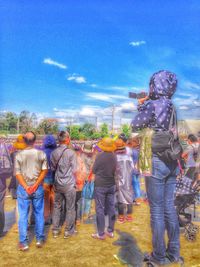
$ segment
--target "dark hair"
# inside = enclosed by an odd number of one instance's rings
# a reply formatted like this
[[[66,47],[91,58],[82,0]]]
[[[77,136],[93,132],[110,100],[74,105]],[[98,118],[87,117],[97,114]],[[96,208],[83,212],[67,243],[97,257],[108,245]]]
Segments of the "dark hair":
[[[188,136],[188,140],[190,140],[192,142],[197,142],[198,141],[197,137],[193,134],[189,134]]]
[[[65,141],[67,137],[68,139],[69,137],[69,133],[66,131],[60,131],[58,135],[58,140],[60,143]]]
[[[122,133],[117,137],[120,139],[121,139],[126,143],[128,139],[124,133]]]
[[[29,146],[29,145],[33,145],[35,143],[36,139],[36,135],[33,131],[29,131],[25,134],[30,133],[34,134],[33,135],[33,137],[31,138],[29,138],[25,136],[23,138],[25,143]]]

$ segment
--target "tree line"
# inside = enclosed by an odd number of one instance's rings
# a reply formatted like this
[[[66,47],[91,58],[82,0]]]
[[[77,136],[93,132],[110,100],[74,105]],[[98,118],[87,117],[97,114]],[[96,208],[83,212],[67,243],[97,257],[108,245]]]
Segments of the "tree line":
[[[35,113],[32,113],[28,111],[24,110],[18,115],[13,112],[8,112],[0,113],[0,134],[12,134],[23,133],[31,130],[41,135],[46,134],[57,134],[59,130],[59,122],[55,119],[47,119],[49,118],[42,119],[38,124],[38,119]],[[108,124],[103,123],[98,130],[94,125],[90,123],[86,123],[82,125],[74,125],[66,126],[66,129],[70,134],[72,140],[80,140],[97,139],[108,136],[112,134],[109,130]],[[123,124],[120,130],[121,134],[123,132],[128,138],[131,132],[129,124]]]

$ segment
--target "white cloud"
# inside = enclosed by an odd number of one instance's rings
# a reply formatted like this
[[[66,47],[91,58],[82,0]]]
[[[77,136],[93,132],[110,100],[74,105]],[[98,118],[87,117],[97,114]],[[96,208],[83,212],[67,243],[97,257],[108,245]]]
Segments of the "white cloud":
[[[89,85],[93,88],[97,88],[99,86],[96,84],[91,84]]]
[[[99,93],[87,93],[86,96],[90,98],[102,101],[111,102],[115,101],[113,100],[122,99],[128,99],[128,97],[120,95],[107,94]]]
[[[182,110],[189,110],[189,107],[187,106],[179,106],[179,109]]]
[[[137,110],[137,109],[136,105],[132,102],[125,102],[120,105],[120,107],[122,112],[125,111],[123,112],[127,111],[131,111],[130,112]]]
[[[50,58],[45,58],[43,61],[44,64],[52,65],[62,69],[67,69],[67,66],[61,63],[59,63],[55,61]]]
[[[190,81],[185,81],[184,83],[184,87],[188,89],[195,89],[200,90],[200,84],[195,83]]]
[[[73,73],[75,74],[73,74],[66,79],[69,81],[73,81],[79,84],[86,83],[86,78],[82,76],[78,76],[80,75]]]
[[[96,116],[100,114],[101,112],[101,108],[98,106],[83,106],[79,112],[80,115],[83,116]]]
[[[128,44],[134,47],[136,47],[146,44],[146,41],[133,41]]]

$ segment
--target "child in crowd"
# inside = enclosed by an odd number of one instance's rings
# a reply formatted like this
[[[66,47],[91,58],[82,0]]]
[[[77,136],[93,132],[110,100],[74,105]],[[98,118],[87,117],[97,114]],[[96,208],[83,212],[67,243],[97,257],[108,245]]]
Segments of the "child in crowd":
[[[83,160],[81,156],[82,152],[81,147],[77,145],[73,147],[76,153],[77,159],[77,164],[76,181],[76,200],[75,204],[76,214],[76,225],[79,225],[81,221],[82,215],[82,192],[86,177],[86,168]]]
[[[50,168],[50,158],[51,154],[56,147],[57,147],[56,142],[56,140],[53,135],[48,135],[44,138],[43,143],[43,149],[42,149],[45,153],[47,157],[48,165],[48,172],[45,178],[44,179],[43,187],[44,189],[44,215],[45,223],[46,225],[51,224],[53,211],[54,194],[53,187],[54,180],[53,173]]]
[[[116,147],[116,151],[115,151],[117,158],[116,178],[116,182],[118,193],[117,191],[118,197],[117,195],[118,201],[118,210],[119,214],[118,221],[120,223],[124,223],[125,221],[129,221],[129,222],[133,220],[132,215],[133,192],[132,183],[132,176],[134,167],[132,157],[126,153],[126,149],[124,141],[121,139],[117,139],[115,143]]]
[[[140,144],[139,139],[136,135],[136,137],[132,138],[131,142],[132,150],[132,156],[134,167],[134,169],[132,179],[132,184],[134,192],[134,202],[132,202],[136,205],[140,205],[141,194],[140,183],[140,174],[138,166],[139,154],[139,148]]]
[[[82,152],[81,156],[84,164],[85,166],[85,182],[90,181],[93,179],[92,170],[92,168],[94,161],[93,145],[92,142],[88,141],[86,141],[83,146],[82,148]],[[91,209],[92,199],[89,199],[83,196],[82,201],[82,211],[83,217],[89,218]]]

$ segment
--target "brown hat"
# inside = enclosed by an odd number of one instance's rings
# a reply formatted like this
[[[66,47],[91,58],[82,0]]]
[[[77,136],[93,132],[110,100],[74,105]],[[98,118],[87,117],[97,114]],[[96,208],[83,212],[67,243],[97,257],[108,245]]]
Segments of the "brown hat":
[[[115,142],[117,152],[118,151],[124,151],[125,149],[125,142],[121,139],[117,139]]]
[[[101,141],[97,142],[99,143],[97,144],[100,149],[106,152],[111,152],[115,151],[116,147],[113,139],[109,137],[107,137],[103,138]]]
[[[88,141],[86,141],[83,146],[82,149],[83,152],[86,153],[93,153],[93,146],[92,142]]]
[[[24,141],[23,135],[18,135],[17,139],[16,140],[13,144],[13,147],[18,150],[22,150],[26,148],[27,146]]]

